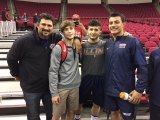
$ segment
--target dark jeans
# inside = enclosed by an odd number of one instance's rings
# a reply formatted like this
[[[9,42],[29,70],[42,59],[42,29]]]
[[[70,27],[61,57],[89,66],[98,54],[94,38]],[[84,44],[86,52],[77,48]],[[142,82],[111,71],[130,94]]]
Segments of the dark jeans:
[[[46,114],[46,120],[51,120],[52,116],[52,104],[50,92],[49,91],[44,93],[43,92],[41,93],[29,93],[23,92],[25,101],[26,102],[27,114],[27,120],[40,120],[40,102],[42,99],[42,103],[43,103]]]

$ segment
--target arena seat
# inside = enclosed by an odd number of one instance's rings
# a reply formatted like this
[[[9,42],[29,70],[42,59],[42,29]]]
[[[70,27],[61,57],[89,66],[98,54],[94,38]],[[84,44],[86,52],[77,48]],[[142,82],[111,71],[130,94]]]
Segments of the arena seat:
[[[143,45],[144,44],[148,41],[148,38],[146,37],[139,37],[139,39]]]
[[[150,47],[148,53],[149,56],[152,52],[153,51],[157,48],[159,47]]]
[[[145,44],[145,49],[148,54],[150,48],[153,47],[158,47],[158,46],[155,42],[151,41],[149,41],[145,42],[144,46]]]
[[[152,41],[158,44],[160,41],[158,37],[152,37],[151,36],[150,41]]]

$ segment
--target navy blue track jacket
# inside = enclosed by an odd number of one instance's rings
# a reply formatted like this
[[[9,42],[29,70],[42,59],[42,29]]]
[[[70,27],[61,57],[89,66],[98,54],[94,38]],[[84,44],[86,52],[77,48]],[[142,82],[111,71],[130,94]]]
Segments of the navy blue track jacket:
[[[133,90],[135,89],[137,91],[141,93],[143,92],[147,85],[147,65],[145,57],[145,53],[139,41],[135,38],[131,36],[118,36],[115,41],[112,39],[108,40],[106,44],[105,57],[105,88],[105,95],[108,95],[118,97],[120,92],[124,92],[122,91],[129,93]],[[137,67],[137,75],[138,79],[136,83],[135,82],[135,71]]]
[[[148,69],[149,67],[148,74],[149,75],[148,78],[149,80],[147,92],[148,93],[150,94],[150,103],[152,103],[152,104],[160,106],[160,93],[159,95],[160,87],[160,48],[159,48],[155,50],[151,53],[149,60],[149,65]]]

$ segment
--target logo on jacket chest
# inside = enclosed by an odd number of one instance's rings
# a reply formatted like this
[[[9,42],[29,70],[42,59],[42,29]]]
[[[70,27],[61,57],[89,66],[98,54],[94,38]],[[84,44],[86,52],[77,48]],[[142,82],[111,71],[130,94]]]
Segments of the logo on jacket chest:
[[[55,46],[55,44],[50,44],[49,48],[52,50]]]
[[[124,44],[119,44],[119,48],[125,48],[126,46],[126,44],[122,43]]]

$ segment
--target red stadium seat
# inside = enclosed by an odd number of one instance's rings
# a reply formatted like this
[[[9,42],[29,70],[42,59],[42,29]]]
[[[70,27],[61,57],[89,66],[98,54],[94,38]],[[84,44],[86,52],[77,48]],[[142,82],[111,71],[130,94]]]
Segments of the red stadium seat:
[[[149,35],[145,34],[140,34],[140,37],[144,37],[149,38]]]
[[[150,47],[148,52],[149,56],[152,52],[153,51],[157,48],[159,47]]]
[[[148,38],[146,37],[140,37],[139,39],[143,45],[144,44],[148,41]]]
[[[156,42],[158,44],[160,41],[158,37],[152,37],[151,36],[150,41]]]
[[[146,43],[145,41],[145,47],[148,48],[153,47],[157,47],[157,44],[155,42],[151,41],[147,41]]]
[[[154,47],[158,47],[156,43],[152,41],[147,41],[149,42],[145,42],[145,47],[147,54],[149,52],[149,48]]]

